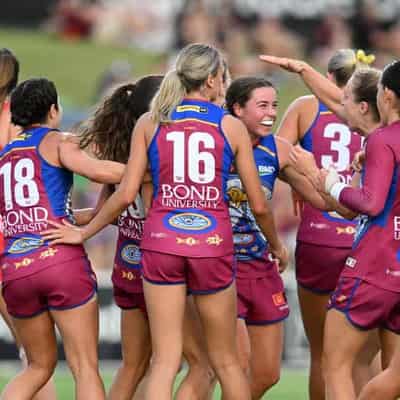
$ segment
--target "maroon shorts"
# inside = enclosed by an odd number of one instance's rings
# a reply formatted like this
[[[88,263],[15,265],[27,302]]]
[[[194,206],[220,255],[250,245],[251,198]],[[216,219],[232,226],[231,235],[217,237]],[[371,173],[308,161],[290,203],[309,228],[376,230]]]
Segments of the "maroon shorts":
[[[241,274],[236,277],[237,294],[238,302],[238,318],[243,318],[248,325],[265,325],[280,322],[289,316],[289,307],[286,299],[283,282],[275,263],[269,262],[253,260],[244,262],[238,261],[238,269],[240,268]],[[249,277],[244,277],[243,272],[245,268],[249,268]],[[263,277],[259,273],[263,269]]]
[[[126,310],[137,309],[141,310],[143,313],[147,315],[147,311],[143,292],[136,292],[134,293],[124,290],[124,288],[113,285],[113,293],[115,302],[119,308]]]
[[[328,294],[334,291],[348,255],[351,248],[339,248],[316,245],[298,241],[295,253],[296,277],[298,284],[305,289],[309,290],[318,294]]]
[[[192,258],[176,255],[151,251],[142,249],[142,274],[144,279],[150,283],[163,285],[170,284],[187,284],[188,294],[209,294],[217,292],[230,286],[234,280],[235,276],[235,258],[233,254],[228,256],[208,258]]]
[[[344,313],[349,321],[355,326],[360,329],[367,330],[378,328],[382,328],[390,330],[400,335],[400,293],[393,292],[383,289],[361,279],[348,277],[340,277],[336,290],[333,292],[327,309],[335,309]]]
[[[32,317],[45,311],[53,309],[58,310],[70,309],[84,304],[90,300],[95,294],[97,290],[97,284],[95,275],[92,271],[89,260],[85,257],[73,259],[61,264],[57,264],[40,271],[35,274],[9,281],[3,282],[2,291],[7,307],[9,314],[16,318],[25,318]]]

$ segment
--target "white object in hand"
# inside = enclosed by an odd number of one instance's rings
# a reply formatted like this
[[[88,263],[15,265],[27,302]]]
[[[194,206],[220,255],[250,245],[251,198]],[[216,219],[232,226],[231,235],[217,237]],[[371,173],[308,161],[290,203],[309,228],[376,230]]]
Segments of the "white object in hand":
[[[340,177],[337,171],[333,168],[329,168],[328,173],[325,179],[325,189],[326,193],[330,193],[331,190],[334,184],[340,182]]]

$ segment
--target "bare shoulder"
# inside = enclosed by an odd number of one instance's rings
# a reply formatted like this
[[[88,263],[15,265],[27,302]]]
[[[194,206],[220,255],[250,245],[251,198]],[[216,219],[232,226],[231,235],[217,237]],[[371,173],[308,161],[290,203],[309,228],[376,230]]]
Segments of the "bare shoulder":
[[[59,136],[61,142],[67,144],[79,144],[80,140],[79,136],[73,133],[69,132],[57,132]]]
[[[232,148],[232,149],[236,149],[240,142],[244,140],[244,139],[248,139],[248,132],[246,127],[242,121],[235,117],[229,114],[228,114],[223,117],[221,125],[224,133]]]
[[[222,122],[222,127],[225,133],[234,132],[240,134],[247,133],[247,130],[245,126],[242,121],[235,117],[229,114],[227,114],[223,117]]]
[[[154,121],[152,117],[151,112],[147,112],[141,116],[136,123],[134,129],[135,135],[140,134],[145,136],[147,142],[149,143],[154,135],[158,126],[158,124]]]
[[[298,98],[292,102],[291,106],[292,106],[300,111],[306,111],[310,109],[311,108],[309,107],[314,108],[318,107],[318,99],[313,95],[306,95]]]

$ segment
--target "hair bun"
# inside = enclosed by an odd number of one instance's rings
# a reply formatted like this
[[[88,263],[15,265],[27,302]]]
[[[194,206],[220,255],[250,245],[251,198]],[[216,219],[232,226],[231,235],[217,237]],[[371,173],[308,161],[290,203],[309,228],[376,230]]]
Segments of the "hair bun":
[[[375,55],[371,54],[367,56],[364,51],[365,50],[359,50],[357,51],[356,56],[357,62],[364,63],[362,64],[370,65],[374,62],[376,58]]]

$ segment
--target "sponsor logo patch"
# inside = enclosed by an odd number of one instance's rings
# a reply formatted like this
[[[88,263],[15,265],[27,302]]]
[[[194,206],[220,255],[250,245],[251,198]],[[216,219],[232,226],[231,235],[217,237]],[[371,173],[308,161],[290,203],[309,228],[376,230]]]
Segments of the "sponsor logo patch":
[[[8,249],[8,253],[15,254],[19,254],[26,253],[28,252],[36,249],[43,245],[44,241],[40,238],[30,237],[21,237],[23,238],[16,239]]]
[[[171,213],[164,217],[164,224],[169,228],[176,231],[181,232],[204,233],[209,231],[214,228],[215,224],[214,218],[205,213],[193,212],[184,212],[180,213]]]
[[[34,260],[29,258],[24,258],[23,260],[19,262],[15,262],[14,265],[15,265],[15,269],[17,270],[22,267],[26,267],[30,265]]]
[[[136,280],[137,278],[137,277],[134,273],[130,271],[126,271],[122,270],[122,278],[125,279],[130,280],[128,281]]]
[[[259,165],[258,168],[259,175],[262,176],[272,175],[275,171],[275,167],[271,166]]]
[[[121,257],[125,262],[129,264],[136,265],[140,264],[141,256],[140,247],[134,244],[129,244],[124,246],[123,246],[120,252]]]
[[[356,229],[355,228],[351,226],[346,226],[348,227],[336,227],[336,233],[339,235],[343,234],[354,235],[356,231]]]
[[[216,235],[208,237],[206,240],[207,244],[212,245],[219,246],[223,241],[223,240],[217,233]]]
[[[272,298],[274,305],[278,307],[286,304],[286,298],[284,292],[279,292],[272,295]]]
[[[357,260],[351,257],[348,257],[346,260],[345,264],[347,267],[354,268],[357,262]]]
[[[201,242],[200,241],[192,237],[185,238],[181,238],[177,237],[176,240],[177,244],[183,244],[191,246],[197,245]]]
[[[41,253],[39,258],[41,259],[45,259],[51,257],[53,257],[58,251],[58,249],[50,248],[42,252]]]

